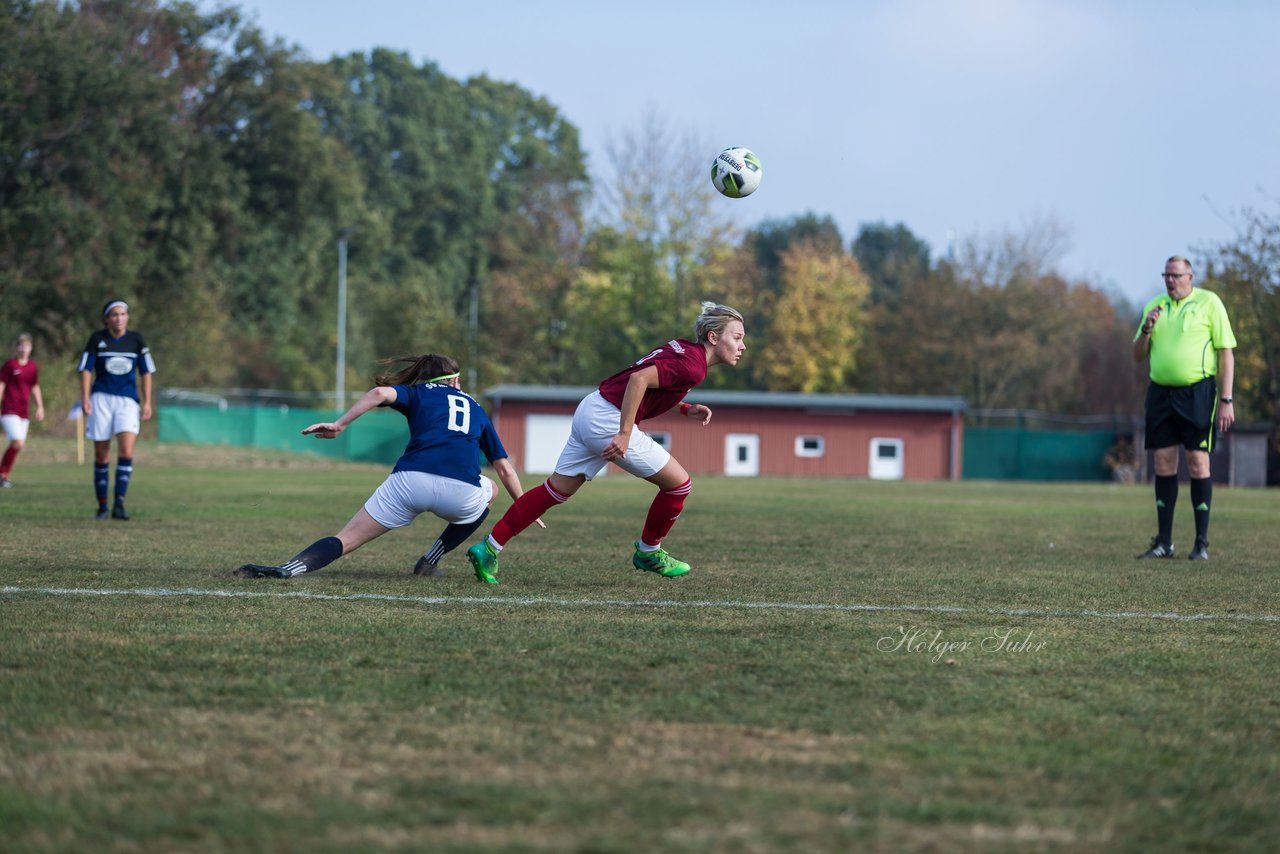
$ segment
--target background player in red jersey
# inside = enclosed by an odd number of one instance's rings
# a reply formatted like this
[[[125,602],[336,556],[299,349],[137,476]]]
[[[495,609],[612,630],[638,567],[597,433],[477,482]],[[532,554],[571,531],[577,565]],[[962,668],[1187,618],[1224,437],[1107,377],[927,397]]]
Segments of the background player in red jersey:
[[[659,546],[681,512],[692,483],[686,469],[638,426],[679,404],[681,414],[699,420],[705,427],[713,411],[705,405],[683,403],[685,395],[705,379],[708,367],[719,364],[736,365],[745,351],[743,318],[738,311],[720,304],[705,302],[694,326],[694,340],[670,340],[625,369],[602,381],[596,391],[581,400],[573,419],[570,437],[561,453],[552,475],[541,485],[528,491],[508,509],[487,538],[466,552],[479,581],[496,585],[498,554],[509,541],[554,506],[565,501],[611,462],[658,487],[632,558],[634,567],[670,578],[688,573],[689,565],[670,556]]]
[[[38,378],[38,365],[31,357],[33,346],[32,337],[24,332],[17,338],[14,349],[15,355],[0,367],[0,422],[9,441],[9,445],[0,459],[0,488],[11,488],[9,479],[16,457],[25,445],[30,421],[30,399],[35,398],[35,416],[38,421],[44,421],[44,408]]]

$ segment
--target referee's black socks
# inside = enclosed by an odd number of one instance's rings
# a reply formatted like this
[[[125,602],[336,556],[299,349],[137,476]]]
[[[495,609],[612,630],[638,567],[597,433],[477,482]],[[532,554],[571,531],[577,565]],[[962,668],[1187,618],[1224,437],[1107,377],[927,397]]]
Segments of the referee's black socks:
[[[1203,478],[1190,480],[1190,493],[1194,509],[1196,538],[1207,543],[1212,495],[1212,480],[1210,476]]]
[[[1157,475],[1154,482],[1158,524],[1158,535],[1160,542],[1167,545],[1172,543],[1172,532],[1174,516],[1174,509],[1177,501],[1179,485],[1177,474],[1165,476]]]

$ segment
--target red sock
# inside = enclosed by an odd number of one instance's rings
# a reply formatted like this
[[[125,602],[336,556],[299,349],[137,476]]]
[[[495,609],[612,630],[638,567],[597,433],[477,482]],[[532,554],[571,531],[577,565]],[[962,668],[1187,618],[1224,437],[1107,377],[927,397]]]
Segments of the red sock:
[[[11,445],[5,452],[1,461],[0,459],[0,478],[7,479],[9,473],[11,472],[14,461],[18,453],[18,450]]]
[[[566,501],[569,497],[555,493],[546,482],[526,492],[517,499],[496,524],[491,535],[500,546],[505,546],[508,541],[532,524],[550,508]]]
[[[641,541],[647,545],[657,546],[671,529],[682,510],[686,499],[691,489],[691,480],[686,480],[683,484],[669,491],[659,491],[650,506],[642,533]]]

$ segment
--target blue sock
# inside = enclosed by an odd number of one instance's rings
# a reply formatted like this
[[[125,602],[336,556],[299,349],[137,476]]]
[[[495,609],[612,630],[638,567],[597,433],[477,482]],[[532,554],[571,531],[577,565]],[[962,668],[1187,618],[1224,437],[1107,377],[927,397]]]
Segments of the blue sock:
[[[449,523],[433,545],[424,555],[429,565],[436,566],[443,555],[456,548],[467,540],[478,529],[489,513],[489,508],[485,508],[481,515],[471,523]]]
[[[127,492],[131,477],[132,467],[132,458],[119,457],[117,461],[115,484],[115,501],[118,503],[122,502]],[[105,501],[105,495],[102,500]]]
[[[107,504],[110,463],[99,463],[95,462],[93,474],[95,492],[99,505],[104,507]]]

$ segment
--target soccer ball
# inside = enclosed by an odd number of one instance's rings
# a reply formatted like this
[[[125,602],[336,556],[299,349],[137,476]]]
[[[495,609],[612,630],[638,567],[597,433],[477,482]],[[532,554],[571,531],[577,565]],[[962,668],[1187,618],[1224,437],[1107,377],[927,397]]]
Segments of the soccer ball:
[[[713,160],[711,171],[712,182],[717,191],[730,198],[741,198],[751,194],[759,187],[764,173],[760,159],[749,149],[741,147],[730,147],[719,152]]]

